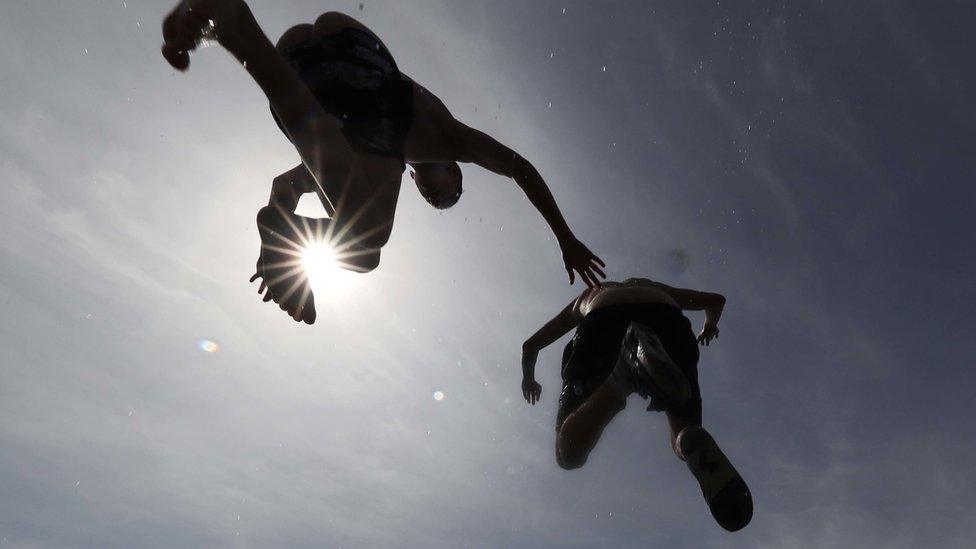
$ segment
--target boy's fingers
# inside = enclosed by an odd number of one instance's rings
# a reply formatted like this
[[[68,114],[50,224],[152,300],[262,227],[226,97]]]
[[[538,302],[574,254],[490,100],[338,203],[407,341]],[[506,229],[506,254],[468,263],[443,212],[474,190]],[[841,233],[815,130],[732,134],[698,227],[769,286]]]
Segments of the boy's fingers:
[[[584,281],[589,288],[593,288],[595,285],[593,281],[592,276],[588,271],[588,270],[584,268],[579,268],[579,274],[580,278]]]

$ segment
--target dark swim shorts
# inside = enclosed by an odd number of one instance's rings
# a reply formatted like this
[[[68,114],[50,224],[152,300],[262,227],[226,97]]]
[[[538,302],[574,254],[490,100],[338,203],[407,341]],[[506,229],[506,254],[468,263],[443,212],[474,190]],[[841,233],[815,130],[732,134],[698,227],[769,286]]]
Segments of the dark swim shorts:
[[[625,333],[631,322],[638,322],[650,328],[656,333],[670,357],[686,376],[691,385],[692,396],[683,406],[668,411],[690,422],[700,424],[702,415],[701,401],[697,370],[699,355],[698,345],[689,320],[673,305],[661,303],[609,305],[587,315],[577,329],[574,337],[567,345],[563,353],[562,370],[563,385],[559,400],[556,427],[558,431],[568,415],[581,405],[604,381],[615,367]]]
[[[324,110],[337,118],[342,123],[342,132],[355,150],[399,159],[404,162],[404,142],[413,122],[413,84],[402,76],[390,52],[371,34],[356,28],[346,28],[334,34],[316,37],[287,49],[281,53],[308,86]],[[272,108],[272,115],[284,133],[284,128]]]

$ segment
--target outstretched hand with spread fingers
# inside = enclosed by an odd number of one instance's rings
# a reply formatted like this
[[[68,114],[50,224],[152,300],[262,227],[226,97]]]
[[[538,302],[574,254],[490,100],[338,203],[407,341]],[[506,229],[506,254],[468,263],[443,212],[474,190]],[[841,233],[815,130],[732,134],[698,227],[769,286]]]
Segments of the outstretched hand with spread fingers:
[[[574,284],[577,272],[580,278],[591,288],[602,286],[599,278],[607,278],[602,268],[605,268],[605,263],[577,239],[573,238],[561,245],[565,268],[569,276],[570,284]]]

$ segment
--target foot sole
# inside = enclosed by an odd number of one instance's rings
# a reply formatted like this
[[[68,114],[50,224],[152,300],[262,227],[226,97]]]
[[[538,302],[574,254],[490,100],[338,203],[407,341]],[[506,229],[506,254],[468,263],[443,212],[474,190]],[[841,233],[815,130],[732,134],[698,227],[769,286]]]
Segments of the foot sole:
[[[302,254],[301,239],[296,228],[296,220],[288,219],[288,214],[268,205],[260,211],[257,218],[259,233],[262,242],[260,259],[258,270],[268,287],[268,292],[279,307],[295,320],[313,324],[315,319],[314,299],[309,287],[307,275],[301,261]]]
[[[684,430],[679,436],[679,444],[688,466],[698,482],[711,513],[720,526],[731,532],[738,531],[750,523],[753,513],[753,502],[750,490],[741,476],[735,469],[714,440],[705,430],[699,427],[691,427]]]

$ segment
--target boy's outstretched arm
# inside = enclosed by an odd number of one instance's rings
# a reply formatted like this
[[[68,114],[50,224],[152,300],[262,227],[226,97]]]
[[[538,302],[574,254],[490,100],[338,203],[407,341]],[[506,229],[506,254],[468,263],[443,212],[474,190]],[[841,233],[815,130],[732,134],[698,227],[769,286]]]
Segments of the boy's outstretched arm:
[[[722,294],[671,287],[663,283],[653,282],[652,284],[669,294],[677,303],[682,310],[705,310],[705,320],[702,330],[697,339],[700,344],[708,346],[712,339],[717,338],[719,334],[718,323],[724,309],[726,299]]]
[[[162,54],[175,69],[186,71],[190,63],[189,53],[197,48],[202,37],[212,26],[218,42],[240,62],[263,91],[319,188],[327,175],[346,174],[353,157],[352,150],[340,131],[338,121],[324,110],[304,83],[281,56],[257,23],[244,0],[183,0],[164,20]]]
[[[522,369],[523,375],[522,386],[523,396],[529,404],[534,404],[540,399],[542,387],[535,379],[534,375],[538,352],[557,340],[580,323],[582,319],[577,312],[574,301],[524,342],[522,348]]]
[[[562,215],[549,188],[535,167],[527,160],[489,135],[465,125],[459,121],[454,122],[452,132],[458,147],[457,161],[474,163],[497,174],[512,178],[543,217],[556,237],[562,253],[565,267],[572,285],[577,272],[588,287],[600,286],[600,278],[605,278],[603,261],[592,252],[575,236]]]

